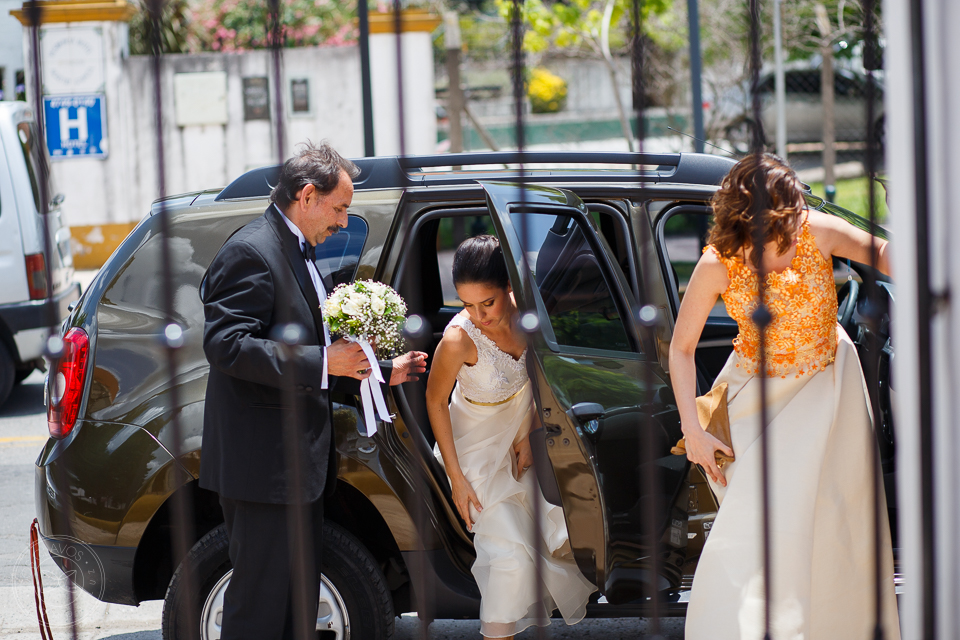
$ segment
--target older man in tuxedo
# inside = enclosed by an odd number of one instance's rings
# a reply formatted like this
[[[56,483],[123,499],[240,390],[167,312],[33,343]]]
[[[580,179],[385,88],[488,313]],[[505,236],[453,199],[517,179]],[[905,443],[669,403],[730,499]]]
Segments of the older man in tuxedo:
[[[319,308],[327,293],[314,261],[316,246],[345,226],[358,168],[325,142],[315,146],[309,143],[283,165],[267,211],[228,239],[210,265],[203,288],[205,318],[204,347],[210,366],[205,407],[200,486],[218,493],[225,519],[234,573],[225,596],[222,630],[223,640],[264,640],[299,637],[315,628],[322,542],[323,497],[337,481],[329,391],[334,388],[356,392],[372,366],[380,366],[391,386],[413,379],[425,370],[426,353],[410,352],[390,362],[369,363],[358,345],[341,339],[331,343]],[[302,337],[293,357],[287,359],[276,328],[299,324]],[[297,569],[308,593],[293,588],[291,566]],[[299,454],[299,473],[291,473],[291,451]],[[292,544],[302,532],[308,543],[294,553]],[[292,434],[286,419],[297,423],[293,444],[283,440]],[[309,604],[294,607],[296,597]]]

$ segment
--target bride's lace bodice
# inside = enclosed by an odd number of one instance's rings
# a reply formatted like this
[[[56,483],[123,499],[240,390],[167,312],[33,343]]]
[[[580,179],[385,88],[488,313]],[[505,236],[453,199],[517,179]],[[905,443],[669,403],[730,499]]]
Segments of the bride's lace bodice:
[[[472,366],[463,365],[457,375],[460,391],[466,399],[476,404],[495,404],[503,402],[518,393],[528,380],[525,363],[526,357],[526,349],[518,361],[497,347],[496,343],[482,333],[468,318],[458,315],[448,325],[444,333],[454,327],[462,328],[475,344],[478,355],[477,363]]]

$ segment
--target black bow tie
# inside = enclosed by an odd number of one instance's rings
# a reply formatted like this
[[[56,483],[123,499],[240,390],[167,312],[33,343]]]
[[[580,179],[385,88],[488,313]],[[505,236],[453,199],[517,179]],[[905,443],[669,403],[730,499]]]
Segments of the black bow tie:
[[[314,245],[310,245],[307,241],[302,244],[302,254],[304,259],[312,262],[316,262],[316,248]]]

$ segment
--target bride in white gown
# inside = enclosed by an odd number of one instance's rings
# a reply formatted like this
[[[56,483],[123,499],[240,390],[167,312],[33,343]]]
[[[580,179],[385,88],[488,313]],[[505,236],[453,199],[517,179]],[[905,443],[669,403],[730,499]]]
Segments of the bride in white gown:
[[[582,620],[587,602],[595,587],[581,575],[570,553],[562,509],[545,501],[532,473],[526,473],[533,461],[528,436],[535,413],[525,362],[525,342],[514,322],[517,311],[508,281],[504,260],[496,238],[486,235],[467,239],[456,251],[452,276],[464,308],[449,324],[436,350],[427,387],[427,407],[437,443],[435,451],[446,469],[457,510],[473,534],[477,558],[471,570],[481,591],[481,634],[487,638],[508,638],[543,619],[548,625],[550,616],[557,607],[568,625]],[[539,548],[541,559],[541,602],[536,601],[536,553]],[[535,500],[539,501],[540,525],[534,525]],[[534,536],[540,532],[539,546]]]

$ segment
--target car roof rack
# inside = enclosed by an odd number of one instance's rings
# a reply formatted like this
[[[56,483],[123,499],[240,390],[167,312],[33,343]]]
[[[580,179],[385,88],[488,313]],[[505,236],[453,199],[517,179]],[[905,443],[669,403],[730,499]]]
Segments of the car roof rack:
[[[521,153],[515,152],[484,152],[414,156],[384,156],[353,159],[361,173],[354,181],[354,189],[395,189],[434,185],[471,184],[480,179],[505,178],[504,173],[516,172],[522,162],[529,179],[538,181],[603,179],[717,185],[735,163],[732,159],[715,155],[691,153],[675,153],[657,154],[647,153],[566,151]],[[278,179],[280,166],[274,165],[248,171],[233,181],[216,196],[216,201],[267,196]],[[598,168],[589,165],[613,165],[617,166]],[[641,171],[636,167],[649,167]]]

